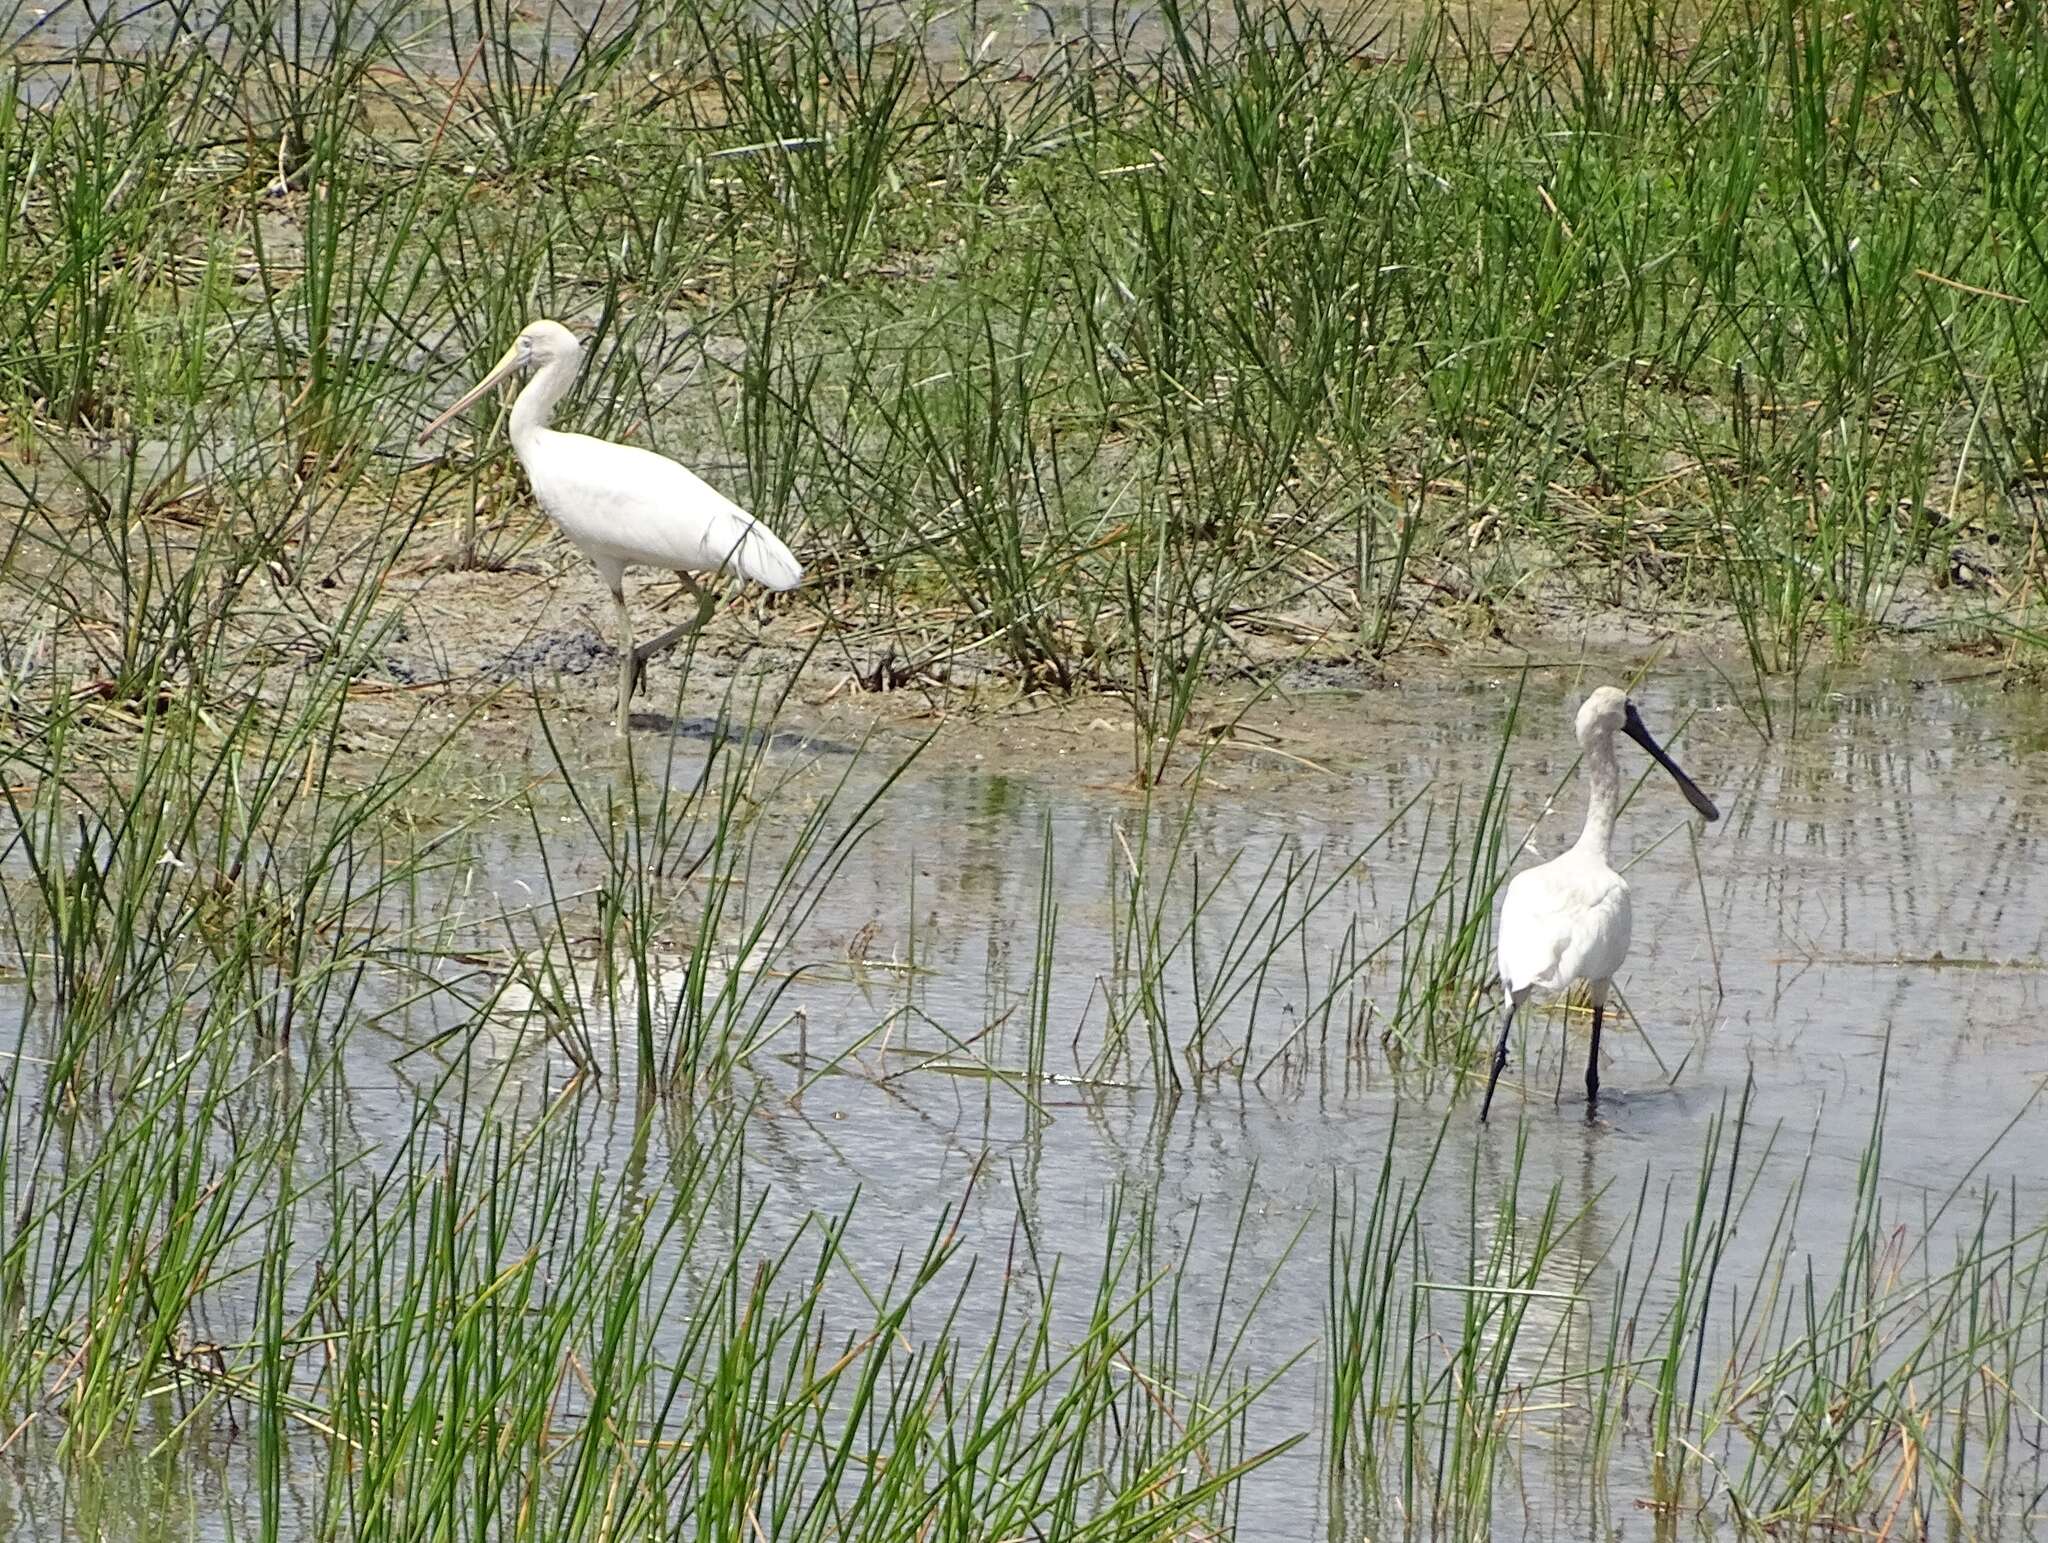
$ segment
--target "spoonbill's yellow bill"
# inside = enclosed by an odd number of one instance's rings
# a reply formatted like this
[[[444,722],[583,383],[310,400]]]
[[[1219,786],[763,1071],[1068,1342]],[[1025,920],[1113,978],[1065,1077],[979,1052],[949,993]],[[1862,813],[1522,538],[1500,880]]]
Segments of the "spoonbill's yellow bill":
[[[1719,819],[1718,809],[1646,730],[1635,707],[1620,690],[1602,686],[1589,696],[1577,714],[1576,731],[1590,788],[1588,817],[1577,843],[1562,856],[1515,875],[1505,890],[1499,925],[1497,959],[1508,1003],[1480,1116],[1483,1124],[1508,1056],[1509,1033],[1515,1013],[1532,990],[1563,991],[1582,981],[1588,988],[1594,1014],[1586,1080],[1589,1103],[1597,1098],[1599,1051],[1604,1009],[1612,978],[1626,956],[1631,936],[1630,886],[1610,865],[1610,843],[1620,795],[1620,776],[1615,754],[1615,732],[1626,733],[1670,774],[1691,806],[1708,821]]]
[[[695,575],[734,575],[782,592],[799,584],[803,570],[787,546],[761,523],[676,462],[651,451],[547,427],[553,408],[575,381],[581,353],[574,335],[559,322],[539,319],[523,329],[503,357],[482,380],[420,432],[423,441],[517,371],[535,371],[510,411],[510,441],[542,508],[596,567],[616,604],[621,652],[617,731],[627,733],[630,697],[647,660],[700,629],[710,619],[715,597],[696,582]],[[674,571],[698,604],[695,616],[636,648],[623,586],[627,565],[653,565]]]

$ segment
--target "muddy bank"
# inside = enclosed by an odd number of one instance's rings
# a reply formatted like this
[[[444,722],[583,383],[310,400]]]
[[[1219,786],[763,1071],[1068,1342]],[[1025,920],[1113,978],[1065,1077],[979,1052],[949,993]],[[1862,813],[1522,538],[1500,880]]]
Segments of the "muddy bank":
[[[1725,610],[1672,608],[1647,595],[1635,604],[1586,609],[1552,583],[1549,594],[1475,607],[1424,589],[1399,652],[1379,658],[1360,652],[1352,620],[1331,607],[1297,609],[1292,627],[1242,626],[1193,705],[1166,781],[1179,781],[1201,760],[1203,777],[1220,786],[1247,786],[1344,762],[1360,736],[1407,732],[1411,693],[1499,698],[1519,682],[1627,681],[1641,674],[1717,678],[1731,734],[1763,728],[1763,702],[1775,704],[1775,733],[1796,727],[1798,703],[1844,690],[1913,688],[1996,677],[2026,691],[2034,678],[1993,647],[1953,644],[1968,608],[1953,591],[1930,591],[1896,611],[1910,625],[1843,658],[1816,657],[1802,677],[1756,679],[1737,618]],[[636,738],[703,737],[714,721],[736,726],[778,711],[776,727],[815,737],[820,752],[848,752],[871,735],[906,745],[942,728],[926,761],[1128,785],[1141,758],[1143,706],[1128,690],[1033,690],[978,650],[949,650],[944,613],[874,623],[828,575],[814,575],[803,591],[782,598],[727,584],[713,620],[686,661],[680,652],[655,661],[634,706]],[[582,556],[541,526],[500,571],[451,571],[432,558],[399,561],[381,588],[379,607],[394,623],[363,680],[350,718],[369,730],[407,721],[428,701],[438,713],[474,710],[487,732],[516,736],[538,706],[572,724],[608,725],[617,690],[610,599]],[[671,578],[633,573],[627,583],[640,635],[671,625],[692,604]],[[919,669],[904,637],[936,636],[926,655],[944,661]],[[413,541],[408,552],[435,552],[438,531]]]

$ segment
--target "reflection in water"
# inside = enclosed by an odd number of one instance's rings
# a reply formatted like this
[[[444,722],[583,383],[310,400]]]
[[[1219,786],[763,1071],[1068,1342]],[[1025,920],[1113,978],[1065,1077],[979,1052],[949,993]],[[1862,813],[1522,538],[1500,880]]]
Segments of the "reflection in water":
[[[1665,679],[1639,696],[1727,816],[1694,842],[1660,782],[1623,811],[1615,853],[1634,886],[1638,942],[1623,974],[1599,1119],[1587,1122],[1573,1069],[1584,1026],[1560,1011],[1535,1015],[1488,1132],[1442,1087],[1348,1065],[1341,1043],[1299,1057],[1293,1076],[1219,1075],[1174,1097],[1156,1090],[1139,1029],[1116,1021],[1127,983],[1131,854],[1182,843],[1166,915],[1184,921],[1195,883],[1214,894],[1156,993],[1176,1042],[1213,1016],[1212,1063],[1262,1069],[1312,1011],[1347,936],[1378,941],[1402,923],[1452,797],[1484,789],[1506,697],[1493,689],[1427,688],[1300,709],[1343,717],[1349,753],[1318,752],[1330,775],[1271,768],[1247,795],[1205,791],[1187,821],[1117,793],[960,773],[912,776],[890,792],[790,953],[737,969],[788,973],[774,1036],[719,1099],[747,1124],[746,1191],[765,1208],[748,1248],[771,1249],[813,1213],[861,1199],[845,1248],[876,1279],[951,1206],[993,1291],[1023,1224],[1038,1249],[1088,1278],[1119,1186],[1155,1209],[1161,1259],[1181,1257],[1189,1322],[1253,1313],[1243,1360],[1257,1375],[1324,1341],[1329,1278],[1324,1240],[1333,1192],[1370,1184],[1392,1142],[1399,1174],[1420,1176],[1442,1132],[1433,1185],[1478,1207],[1423,1211],[1421,1257],[1445,1283],[1497,1245],[1513,1274],[1554,1188],[1563,1231],[1532,1268],[1508,1369],[1523,1407],[1497,1471],[1505,1524],[1538,1535],[1580,1534],[1652,1492],[1650,1453],[1624,1437],[1598,1486],[1583,1459],[1602,1385],[1554,1382],[1558,1367],[1655,1352],[1609,1315],[1619,1289],[1631,1324],[1656,1320],[1711,1126],[1755,1084],[1741,1166],[1750,1188],[1720,1278],[1751,1302],[1781,1200],[1803,1181],[1798,1246],[1824,1260],[1846,1226],[1888,1046],[1892,1108],[1885,1159],[1887,1207],[1930,1220],[2035,1092],[2043,1061],[2048,869],[2039,841],[2038,702],[1989,692],[1874,686],[1829,697],[1794,744],[1761,744],[1712,679]],[[542,895],[594,891],[605,865],[561,823],[541,863],[539,821],[495,825],[417,906],[436,942],[361,1003],[363,1021],[318,1048],[342,1057],[308,1152],[388,1152],[427,1105],[451,1121],[464,1098],[524,1123],[595,1065],[597,1093],[576,1106],[580,1163],[658,1187],[678,1124],[636,1149],[628,1000],[593,962],[592,933],[548,940],[529,922]],[[1582,812],[1563,733],[1579,690],[1531,686],[1512,745],[1508,831],[1550,854],[1572,838]],[[1377,1537],[1385,1521],[1355,1484],[1324,1485],[1325,1444],[1310,1440],[1251,1478],[1244,1507],[1263,1538]],[[1246,923],[1273,906],[1275,861],[1320,859],[1321,883],[1293,887],[1284,946],[1224,1010],[1205,997]],[[1252,1445],[1324,1424],[1321,1354],[1312,1351],[1254,1409]],[[2042,1127],[2023,1118],[1980,1175],[2005,1186],[2022,1224],[2041,1213]],[[178,1483],[205,1535],[219,1536],[243,1456],[225,1453],[226,1479],[180,1463]],[[52,1537],[49,1488],[20,1478],[0,1483],[0,1534]],[[656,959],[655,1022],[674,1027],[690,996],[688,938]],[[1452,1351],[1464,1302],[1451,1290],[1421,1292],[1438,1362]],[[1034,942],[1047,875],[1057,911],[1053,967],[1034,997]],[[1358,997],[1381,1012],[1398,986],[1391,954],[1356,975]],[[788,751],[789,787],[828,786],[844,765]],[[1644,1298],[1652,1237],[1669,1217],[1666,1264]],[[728,953],[696,976],[713,996],[736,966]],[[1217,1243],[1243,1217],[1227,1289]],[[1511,1192],[1517,1232],[1495,1232]]]

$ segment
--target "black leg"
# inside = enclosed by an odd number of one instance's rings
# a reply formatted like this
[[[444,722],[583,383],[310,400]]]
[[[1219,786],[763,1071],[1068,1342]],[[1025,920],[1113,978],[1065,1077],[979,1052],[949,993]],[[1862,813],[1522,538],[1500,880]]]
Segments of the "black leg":
[[[632,692],[637,693],[644,684],[647,661],[706,626],[715,608],[716,598],[713,593],[697,585],[688,573],[679,570],[676,575],[686,591],[697,600],[698,609],[695,617],[632,649]]]
[[[1597,1101],[1600,1085],[1598,1067],[1600,1044],[1604,1012],[1604,995],[1594,999],[1590,1050],[1585,1078],[1589,1107]]]
[[[1519,1004],[1519,999],[1511,995],[1493,1059],[1489,1081],[1480,1116],[1480,1123],[1486,1123],[1497,1083],[1507,1063],[1509,1038],[1513,1017]]]

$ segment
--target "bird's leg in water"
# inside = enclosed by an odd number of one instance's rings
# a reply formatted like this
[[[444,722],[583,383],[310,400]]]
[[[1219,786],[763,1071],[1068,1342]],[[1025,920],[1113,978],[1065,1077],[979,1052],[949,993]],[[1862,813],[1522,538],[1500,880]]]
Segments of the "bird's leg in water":
[[[1510,1032],[1513,1018],[1525,993],[1511,995],[1493,1059],[1489,1081],[1480,1117],[1481,1124],[1486,1122],[1498,1080],[1507,1063]]]
[[[617,714],[617,733],[623,739],[629,732],[630,699],[638,668],[637,656],[634,648],[631,615],[622,587],[613,590],[620,635],[621,673]]]
[[[697,599],[697,612],[693,618],[677,625],[632,651],[633,689],[637,690],[644,680],[646,662],[654,656],[671,648],[707,625],[715,607],[715,595],[709,590],[698,585],[688,573],[678,570],[677,576],[686,591]]]
[[[1585,1078],[1589,1107],[1597,1101],[1600,1086],[1598,1068],[1600,1044],[1608,986],[1604,981],[1589,987],[1593,1014],[1590,1049]]]

